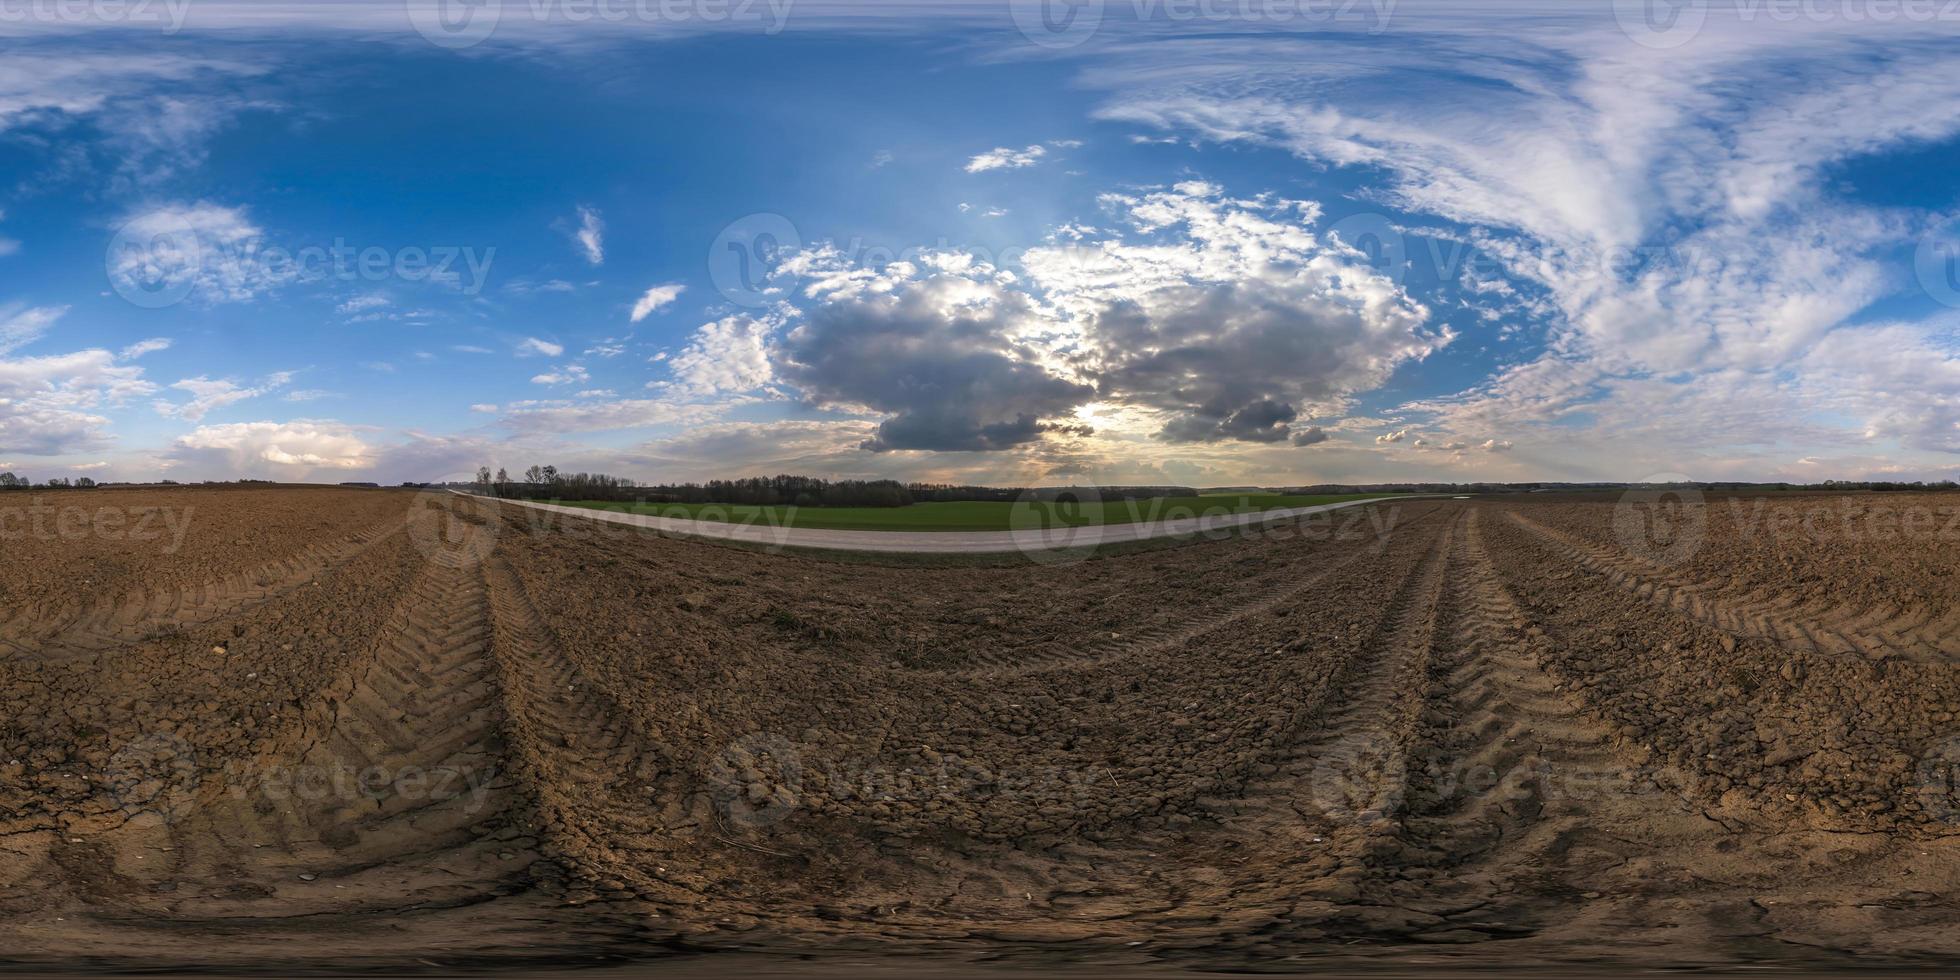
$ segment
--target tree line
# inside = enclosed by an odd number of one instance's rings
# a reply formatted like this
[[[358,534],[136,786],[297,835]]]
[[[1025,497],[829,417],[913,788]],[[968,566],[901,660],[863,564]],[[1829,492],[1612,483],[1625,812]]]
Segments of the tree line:
[[[921,502],[981,501],[1010,502],[1026,499],[1090,501],[1197,495],[1195,488],[1172,486],[1103,488],[1089,487],[1011,488],[882,480],[830,479],[790,474],[695,482],[641,485],[632,480],[601,474],[563,474],[555,466],[533,465],[514,478],[506,469],[479,468],[471,488],[479,493],[514,499],[555,499],[621,502],[823,507],[902,507]]]
[[[567,499],[624,502],[637,501],[643,497],[634,480],[604,474],[584,473],[562,473],[554,466],[533,465],[514,480],[505,469],[499,467],[493,474],[489,467],[479,467],[472,487],[476,492],[508,499]]]
[[[72,480],[65,478],[51,478],[38,485],[26,478],[20,477],[11,472],[0,472],[0,490],[51,489],[86,489],[98,487],[97,481],[88,477],[80,477]]]

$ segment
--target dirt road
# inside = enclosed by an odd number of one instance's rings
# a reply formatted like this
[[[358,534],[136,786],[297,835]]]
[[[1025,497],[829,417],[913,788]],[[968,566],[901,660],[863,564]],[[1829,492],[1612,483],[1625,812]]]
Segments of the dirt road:
[[[1374,500],[1359,500],[1250,513],[1216,514],[1149,522],[1002,531],[872,531],[798,528],[765,523],[741,523],[675,518],[527,501],[503,501],[503,506],[516,506],[565,518],[594,520],[657,532],[772,547],[887,553],[954,554],[1030,553],[1060,549],[1083,549],[1170,537],[1187,538],[1224,535],[1238,529],[1285,522],[1366,505]],[[1418,499],[1406,495],[1391,499]]]

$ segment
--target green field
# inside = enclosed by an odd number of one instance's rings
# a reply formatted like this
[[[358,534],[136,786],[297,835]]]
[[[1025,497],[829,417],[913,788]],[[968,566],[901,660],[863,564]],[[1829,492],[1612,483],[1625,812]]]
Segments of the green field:
[[[1319,495],[1229,494],[1191,497],[1177,497],[1081,504],[1044,502],[933,502],[893,508],[795,507],[710,504],[646,503],[633,504],[583,501],[551,501],[563,505],[667,517],[817,529],[926,531],[991,531],[1159,521],[1197,516],[1255,512],[1386,496],[1382,494]]]

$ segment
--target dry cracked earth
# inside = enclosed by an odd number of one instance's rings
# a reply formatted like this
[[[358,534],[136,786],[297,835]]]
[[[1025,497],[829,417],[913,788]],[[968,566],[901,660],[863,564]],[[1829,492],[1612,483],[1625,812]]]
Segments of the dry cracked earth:
[[[458,968],[715,957],[927,954],[959,961],[1283,970],[1348,965],[1787,967],[1950,967],[1960,962],[1960,668],[1960,548],[1946,530],[1960,497],[1883,494],[1717,499],[1675,514],[1674,536],[1628,537],[1625,506],[1606,498],[1411,499],[1243,536],[1067,562],[872,562],[739,550],[425,492],[281,488],[78,491],[43,503],[189,515],[177,543],[104,533],[11,539],[0,575],[0,964],[15,969]]]

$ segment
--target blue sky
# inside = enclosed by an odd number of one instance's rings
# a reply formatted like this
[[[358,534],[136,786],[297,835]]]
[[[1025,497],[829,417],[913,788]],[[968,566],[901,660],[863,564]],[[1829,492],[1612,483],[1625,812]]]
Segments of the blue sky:
[[[1960,47],[1938,5],[1623,3],[1054,3],[900,4],[817,3],[346,2],[293,6],[161,1],[136,7],[0,5],[0,467],[31,476],[424,480],[534,462],[669,481],[776,471],[1005,483],[1290,483],[1405,479],[1952,478],[1960,468],[1960,266]]]

